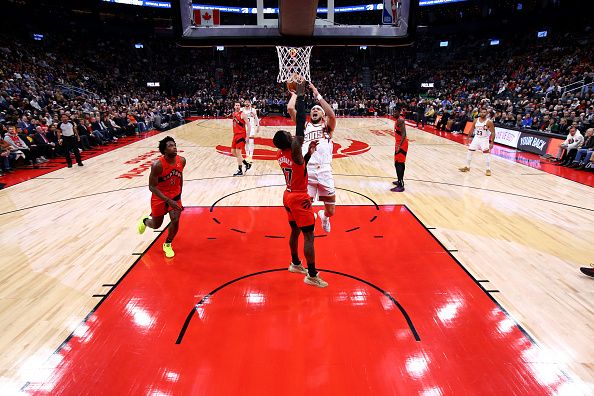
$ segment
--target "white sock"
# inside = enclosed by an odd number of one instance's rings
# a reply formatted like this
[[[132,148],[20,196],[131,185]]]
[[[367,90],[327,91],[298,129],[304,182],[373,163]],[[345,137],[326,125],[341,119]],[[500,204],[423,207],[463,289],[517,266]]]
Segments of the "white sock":
[[[472,153],[473,152],[469,151],[467,153],[467,167],[470,167],[471,162],[472,158]]]
[[[485,156],[485,161],[487,171],[488,170],[490,170],[490,155],[491,154],[487,153],[482,154]]]

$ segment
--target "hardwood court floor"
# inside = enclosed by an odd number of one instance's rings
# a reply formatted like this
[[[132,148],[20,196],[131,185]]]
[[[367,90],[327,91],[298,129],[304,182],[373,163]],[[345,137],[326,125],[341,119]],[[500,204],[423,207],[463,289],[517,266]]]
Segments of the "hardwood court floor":
[[[488,290],[499,290],[492,294],[542,347],[541,361],[560,363],[572,377],[582,379],[591,391],[594,381],[594,347],[593,343],[594,281],[579,274],[578,267],[593,262],[594,207],[591,188],[504,159],[492,158],[493,176],[484,177],[482,157],[476,155],[470,174],[460,174],[457,169],[465,159],[465,148],[457,143],[409,128],[411,142],[406,174],[406,192],[398,195],[389,191],[393,177],[391,121],[383,119],[340,119],[335,140],[341,146],[333,166],[337,185],[342,189],[337,198],[339,205],[368,205],[367,195],[380,205],[405,204],[421,220],[464,266]],[[84,168],[64,169],[51,173],[52,180],[36,179],[0,191],[0,335],[0,394],[20,389],[25,383],[42,381],[53,352],[79,325],[101,298],[121,276],[154,239],[150,232],[140,237],[134,232],[137,219],[149,210],[148,170],[161,134],[86,161]],[[283,179],[275,161],[259,160],[245,178],[230,178],[235,169],[234,161],[223,154],[230,142],[230,120],[201,120],[171,131],[188,162],[185,173],[184,204],[194,206],[209,206],[220,198],[240,190],[249,190],[223,199],[222,206],[280,206]],[[262,127],[258,158],[267,158],[275,151],[267,145],[277,127]],[[202,237],[200,227],[194,233]]]

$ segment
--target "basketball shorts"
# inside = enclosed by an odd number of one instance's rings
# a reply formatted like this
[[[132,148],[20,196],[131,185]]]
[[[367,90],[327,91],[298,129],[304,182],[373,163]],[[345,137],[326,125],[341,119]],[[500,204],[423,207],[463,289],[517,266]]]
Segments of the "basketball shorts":
[[[408,139],[405,139],[400,146],[399,151],[394,153],[394,161],[397,163],[403,163],[407,160],[406,159],[408,148]]]
[[[332,173],[332,168],[330,164],[319,165],[315,164],[308,164],[307,168],[308,174],[308,195],[315,200],[319,197],[331,196],[335,196],[335,185]]]
[[[244,150],[245,146],[246,140],[244,135],[234,135],[233,140],[231,146],[232,149],[239,149]]]
[[[151,201],[151,217],[159,217],[163,216],[173,210],[166,202],[157,197],[152,196]],[[171,199],[175,201],[183,208],[181,200],[181,194]]]
[[[295,222],[298,228],[310,227],[315,224],[315,219],[310,198],[306,192],[290,192],[285,190],[283,197],[283,204],[287,212],[288,220],[290,222]]]
[[[489,151],[490,147],[489,137],[479,137],[475,136],[471,142],[469,146],[469,150],[480,150],[484,152]]]

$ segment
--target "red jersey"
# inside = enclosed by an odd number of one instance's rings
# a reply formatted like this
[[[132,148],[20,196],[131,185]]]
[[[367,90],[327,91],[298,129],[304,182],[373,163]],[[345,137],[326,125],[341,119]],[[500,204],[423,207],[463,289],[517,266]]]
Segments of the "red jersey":
[[[405,122],[403,117],[400,117],[396,120],[394,128],[395,144],[397,145],[401,145],[403,140],[402,138],[403,132],[398,125],[399,121]]]
[[[307,192],[308,179],[306,163],[299,165],[294,162],[291,148],[283,150],[279,150],[277,154],[277,159],[285,177],[288,192]]]
[[[404,122],[404,117],[399,117],[395,124],[394,130],[395,142],[395,149],[396,147],[400,148],[394,153],[394,161],[399,163],[403,163],[406,161],[406,157],[408,149],[408,139],[406,138],[403,139],[403,133],[404,131],[399,128],[398,122],[400,121]]]
[[[163,194],[169,198],[174,198],[182,194],[182,174],[184,165],[180,156],[176,156],[174,165],[170,165],[167,161],[164,156],[160,156],[158,160],[160,161],[163,169],[161,174],[158,177],[158,182],[157,187]],[[154,195],[153,193],[153,198],[158,198]]]
[[[240,111],[238,112],[234,112],[233,115],[233,131],[234,135],[246,135],[246,127],[245,122],[242,118],[242,112]]]

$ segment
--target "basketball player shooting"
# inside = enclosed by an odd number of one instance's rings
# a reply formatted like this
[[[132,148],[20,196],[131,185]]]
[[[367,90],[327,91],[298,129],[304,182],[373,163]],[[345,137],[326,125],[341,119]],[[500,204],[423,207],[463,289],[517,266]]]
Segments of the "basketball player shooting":
[[[493,147],[495,135],[495,128],[493,123],[487,116],[487,108],[482,107],[479,113],[479,117],[475,120],[469,133],[469,136],[473,136],[473,139],[469,146],[467,154],[467,161],[466,166],[458,169],[462,172],[469,172],[473,154],[475,151],[480,149],[483,153],[485,160],[486,167],[485,176],[491,176],[490,161],[490,151]]]
[[[291,230],[289,242],[292,259],[288,269],[290,272],[305,274],[304,283],[322,288],[329,284],[320,278],[315,266],[314,236],[315,216],[313,212],[310,198],[308,194],[308,170],[307,165],[315,151],[318,144],[317,140],[310,141],[303,155],[303,150],[305,122],[305,105],[303,95],[304,83],[299,83],[296,88],[296,92],[291,92],[291,97],[288,106],[296,110],[294,115],[296,122],[296,136],[292,136],[288,131],[281,130],[277,131],[273,139],[274,145],[278,148],[277,159],[285,177],[286,187],[283,197],[283,204],[286,210]],[[307,270],[302,266],[298,253],[298,241],[300,233],[303,233],[304,243],[304,253],[307,263]]]
[[[324,99],[313,84],[309,83],[312,93],[318,104],[312,107],[310,114],[310,121],[305,124],[305,133],[303,151],[303,155],[307,152],[310,142],[317,141],[317,146],[316,150],[312,155],[307,165],[308,175],[308,193],[313,201],[317,199],[324,202],[324,209],[319,211],[318,215],[322,221],[322,226],[325,232],[329,233],[331,230],[330,217],[334,216],[335,212],[335,186],[331,166],[333,151],[333,143],[332,139],[334,130],[336,125],[336,118],[333,109]],[[296,121],[296,111],[289,101],[288,107],[288,111],[293,121]]]
[[[186,158],[177,155],[177,149],[175,141],[172,137],[168,136],[159,142],[159,150],[162,154],[158,159],[153,162],[149,178],[149,189],[152,193],[151,204],[151,212],[150,216],[143,216],[139,222],[137,227],[139,234],[143,234],[147,227],[155,229],[159,228],[163,222],[165,214],[169,214],[171,222],[168,228],[168,236],[163,246],[163,250],[167,258],[172,258],[175,254],[172,247],[172,243],[178,231],[180,215],[183,210],[181,199],[182,188],[183,184],[183,170],[186,164]]]

